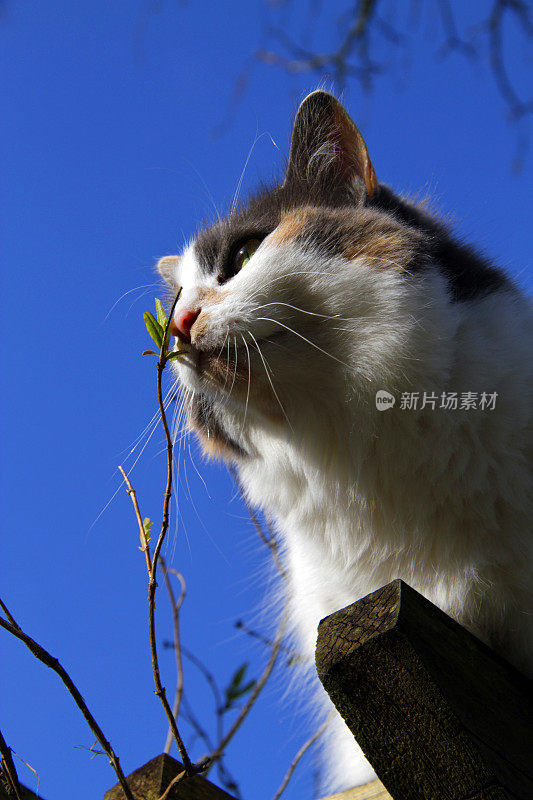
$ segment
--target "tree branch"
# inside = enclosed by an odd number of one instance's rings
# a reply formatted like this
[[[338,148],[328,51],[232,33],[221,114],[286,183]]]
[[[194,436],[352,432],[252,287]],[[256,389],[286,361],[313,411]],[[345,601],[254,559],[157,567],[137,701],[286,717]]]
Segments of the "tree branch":
[[[0,626],[24,643],[36,658],[56,673],[67,688],[90,728],[108,757],[120,783],[127,800],[134,800],[133,796],[120,766],[119,760],[95,719],[89,710],[81,694],[69,675],[60,663],[58,659],[54,657],[22,630],[18,624],[14,623],[13,618],[2,601],[0,601],[1,607],[8,618],[8,621],[0,617]]]
[[[218,743],[216,750],[210,754],[211,764],[220,758],[229,742],[234,736],[255,703],[259,695],[270,676],[276,663],[281,648],[286,627],[286,614],[284,614],[276,636],[270,657],[262,674],[255,685],[242,709],[227,732]]]
[[[279,799],[285,790],[294,772],[302,758],[308,750],[318,739],[326,729],[329,720],[325,720],[313,735],[307,740],[296,754],[287,771],[282,782],[279,787],[272,800],[279,800]]]

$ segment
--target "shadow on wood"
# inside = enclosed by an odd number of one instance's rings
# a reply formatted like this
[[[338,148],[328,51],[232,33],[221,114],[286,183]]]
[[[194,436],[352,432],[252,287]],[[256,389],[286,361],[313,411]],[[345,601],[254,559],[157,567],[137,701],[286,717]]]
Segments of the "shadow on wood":
[[[345,609],[332,614],[320,623],[316,654],[317,670],[322,683],[384,785],[395,800],[531,800],[533,793],[532,683],[462,627],[399,579]]]
[[[166,754],[161,754],[127,776],[127,781],[136,800],[157,800],[165,791],[173,779],[184,770],[183,765],[175,759]],[[168,800],[235,800],[235,798],[213,784],[205,778],[199,775],[189,777],[174,786],[167,796]],[[118,784],[104,794],[104,800],[124,800],[124,792]]]

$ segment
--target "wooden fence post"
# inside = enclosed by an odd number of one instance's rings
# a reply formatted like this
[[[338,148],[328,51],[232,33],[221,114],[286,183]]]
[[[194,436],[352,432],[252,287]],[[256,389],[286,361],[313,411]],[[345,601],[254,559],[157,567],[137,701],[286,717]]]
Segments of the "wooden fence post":
[[[533,710],[531,682],[462,627],[402,581],[396,580],[352,605],[329,616],[320,623],[316,654],[317,670],[322,683],[384,785],[395,800],[533,800]]]
[[[167,754],[161,754],[127,776],[127,781],[136,800],[158,800],[166,790],[173,779],[184,770],[182,764]],[[236,799],[200,775],[196,775],[179,782],[173,787],[167,796],[167,800],[234,800]],[[104,800],[124,800],[124,793],[119,783],[118,784],[104,794]]]

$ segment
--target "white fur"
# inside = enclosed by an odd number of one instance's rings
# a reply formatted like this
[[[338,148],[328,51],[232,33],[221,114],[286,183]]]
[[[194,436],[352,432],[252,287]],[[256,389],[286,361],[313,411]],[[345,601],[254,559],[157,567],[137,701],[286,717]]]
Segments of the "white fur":
[[[531,585],[533,502],[531,476],[533,389],[533,318],[528,301],[517,293],[503,291],[474,302],[450,304],[444,280],[434,271],[410,280],[398,269],[320,256],[291,244],[275,245],[269,236],[243,270],[220,288],[224,300],[204,307],[199,319],[210,322],[201,337],[192,340],[199,348],[222,348],[227,336],[236,338],[239,359],[246,363],[243,333],[249,348],[251,381],[275,407],[284,407],[277,422],[262,410],[261,401],[250,399],[244,420],[245,400],[197,373],[192,362],[176,365],[183,382],[190,390],[207,392],[216,399],[226,431],[253,455],[235,461],[249,499],[275,519],[290,576],[289,600],[297,641],[312,670],[318,620],[396,578],[400,577],[498,650],[523,670],[533,670],[533,623]],[[330,789],[342,789],[370,780],[373,774],[339,716],[331,730]],[[400,392],[498,392],[494,411],[400,410]],[[184,287],[179,307],[194,303],[200,289],[217,287],[215,279],[203,277],[190,247],[179,264],[176,282]],[[397,397],[395,408],[377,412],[374,395],[383,388]],[[262,350],[264,364],[248,333],[252,333]],[[266,378],[266,363],[275,392]]]

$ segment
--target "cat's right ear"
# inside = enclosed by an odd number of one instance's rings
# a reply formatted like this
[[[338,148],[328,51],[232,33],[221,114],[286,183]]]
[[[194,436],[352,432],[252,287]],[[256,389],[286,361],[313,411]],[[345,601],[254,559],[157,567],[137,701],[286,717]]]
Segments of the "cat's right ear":
[[[284,184],[286,189],[297,188],[306,191],[311,201],[322,203],[335,203],[342,202],[355,195],[372,196],[378,184],[365,142],[360,132],[338,100],[329,93],[320,90],[308,95],[301,104],[296,115],[293,127],[289,159]]]
[[[160,259],[156,265],[156,269],[166,283],[172,286],[176,284],[177,267],[180,260],[180,256],[173,255],[175,256],[166,256]]]

